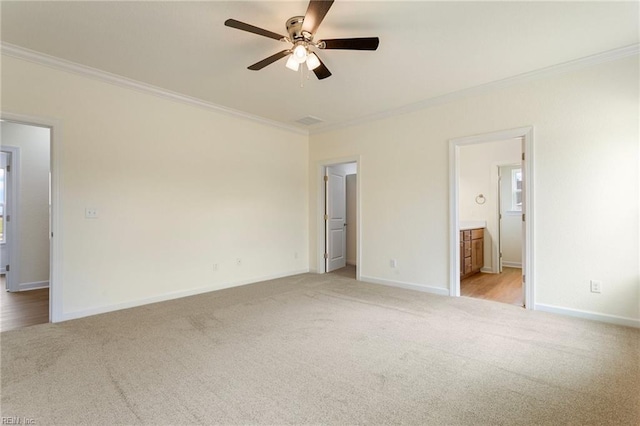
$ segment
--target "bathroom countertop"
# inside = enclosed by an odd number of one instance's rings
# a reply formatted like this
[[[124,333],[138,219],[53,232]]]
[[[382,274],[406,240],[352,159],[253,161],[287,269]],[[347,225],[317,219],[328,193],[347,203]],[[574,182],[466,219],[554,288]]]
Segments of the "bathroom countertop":
[[[461,231],[473,229],[486,228],[486,221],[476,220],[467,220],[465,221],[460,221],[459,226],[459,228]]]

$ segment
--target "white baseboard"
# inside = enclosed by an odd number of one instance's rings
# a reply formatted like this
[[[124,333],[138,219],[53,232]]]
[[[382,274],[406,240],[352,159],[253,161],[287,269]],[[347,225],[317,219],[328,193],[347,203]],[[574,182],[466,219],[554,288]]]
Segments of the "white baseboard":
[[[346,260],[346,264],[349,265],[353,266],[357,266],[357,264],[355,260]]]
[[[425,292],[440,295],[449,296],[449,288],[444,288],[436,287],[419,284],[397,281],[388,280],[379,278],[365,276],[361,276],[360,279],[361,281],[371,283],[403,288]]]
[[[586,311],[568,308],[544,304],[535,304],[535,310],[575,317],[592,320],[613,324],[626,326],[640,328],[640,319],[636,319],[594,312],[590,311]]]
[[[514,262],[504,261],[503,259],[502,263],[503,267],[522,268],[522,263],[520,262]]]
[[[27,283],[20,283],[18,287],[18,291],[25,291],[39,289],[44,288],[48,288],[49,286],[49,281],[47,280],[48,281],[43,281]]]
[[[280,274],[258,277],[226,283],[186,290],[167,293],[147,298],[130,301],[109,305],[101,306],[79,311],[67,312],[63,313],[60,321],[64,321],[86,317],[150,304],[206,293],[218,290],[256,283],[310,272],[309,269],[303,269]]]

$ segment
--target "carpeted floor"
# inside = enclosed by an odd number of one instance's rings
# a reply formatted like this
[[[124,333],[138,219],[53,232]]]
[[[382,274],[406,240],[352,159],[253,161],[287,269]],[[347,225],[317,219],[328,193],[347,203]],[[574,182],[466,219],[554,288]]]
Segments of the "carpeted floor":
[[[2,416],[36,421],[35,425],[116,424],[342,424],[489,425],[506,424],[595,425],[618,424],[637,425],[640,421],[640,330],[554,315],[489,301],[446,297],[363,283],[334,274],[306,274],[58,324],[40,325],[1,334]]]

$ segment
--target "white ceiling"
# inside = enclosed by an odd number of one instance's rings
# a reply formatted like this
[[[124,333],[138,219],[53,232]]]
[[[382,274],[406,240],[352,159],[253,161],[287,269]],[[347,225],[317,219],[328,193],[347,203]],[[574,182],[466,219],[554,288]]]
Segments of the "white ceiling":
[[[307,1],[117,2],[1,2],[1,41],[44,53],[285,124],[300,126],[294,121],[309,115],[325,120],[311,129],[338,125],[483,84],[638,43],[639,39],[639,2],[508,2],[336,1],[316,34],[315,39],[380,36],[380,48],[376,51],[320,51],[319,55],[334,76],[319,82],[312,73],[300,88],[300,75],[286,69],[284,59],[256,72],[247,70],[248,66],[287,47],[285,43],[223,26],[226,18],[234,18],[285,35],[284,23],[287,18],[306,13]]]

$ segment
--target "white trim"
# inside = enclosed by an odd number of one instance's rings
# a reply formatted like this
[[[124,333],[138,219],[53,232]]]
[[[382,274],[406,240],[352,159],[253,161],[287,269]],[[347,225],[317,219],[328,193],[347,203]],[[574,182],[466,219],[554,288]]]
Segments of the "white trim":
[[[174,92],[94,68],[76,63],[5,42],[0,42],[0,52],[5,55],[76,74],[180,102],[238,117],[296,133],[306,135],[317,134],[380,120],[387,118],[405,114],[487,92],[519,83],[531,81],[559,74],[573,71],[639,54],[640,50],[639,43],[551,66],[439,96],[427,99],[397,108],[333,124],[319,125],[312,129],[307,130],[291,125],[254,115]]]
[[[536,80],[559,74],[575,71],[599,64],[617,60],[640,53],[640,44],[636,44],[604,52],[578,59],[554,65],[514,76],[431,98],[397,108],[334,124],[319,125],[310,130],[309,134],[316,134],[354,126],[414,112],[431,107],[447,103],[467,97],[477,95],[513,85]]]
[[[185,95],[145,83],[56,57],[1,41],[0,48],[1,53],[8,56],[56,69],[76,74],[122,87],[157,96],[166,99],[183,103],[228,115],[252,121],[298,134],[309,135],[308,131],[298,127],[219,105],[193,97]]]
[[[527,309],[534,309],[535,305],[534,247],[534,182],[533,127],[523,127],[454,139],[449,140],[449,215],[450,221],[449,225],[450,233],[450,274],[449,295],[456,297],[460,297],[459,221],[459,147],[467,145],[472,145],[495,141],[522,138],[523,142],[526,165],[523,178],[526,186],[525,197],[525,212],[526,216],[525,227],[525,253],[523,253],[525,266],[524,272],[526,276],[525,291],[525,303]]]
[[[49,281],[47,280],[48,281],[43,281],[27,283],[20,283],[19,286],[19,290],[17,291],[26,291],[38,289],[47,288],[49,287]]]
[[[361,220],[362,212],[361,205],[362,165],[360,155],[352,156],[323,160],[316,162],[316,181],[317,185],[316,210],[316,233],[317,237],[316,246],[316,257],[317,265],[313,272],[321,274],[326,273],[326,263],[324,258],[325,242],[324,213],[324,206],[325,202],[324,197],[324,176],[325,168],[331,166],[348,163],[356,163],[358,180],[357,181],[356,198],[357,212],[356,265],[362,265],[361,252],[362,242],[362,234],[361,230],[362,218]],[[360,274],[361,268],[356,269],[356,280],[361,280]]]
[[[19,291],[20,255],[20,210],[21,166],[21,148],[7,145],[2,145],[0,150],[11,154],[11,189],[10,187],[11,200],[7,203],[10,207],[5,213],[11,214],[11,219],[8,223],[8,228],[9,243],[2,243],[7,246],[10,270],[7,274],[6,267],[3,267],[3,271],[6,275],[6,288],[10,291]]]
[[[67,312],[62,315],[61,321],[65,321],[75,319],[126,309],[132,308],[149,304],[171,300],[210,292],[235,287],[276,279],[307,273],[309,269],[302,269],[280,274],[276,274],[231,282],[223,284],[207,286],[188,290],[184,290],[166,293],[161,295],[131,301],[96,307],[84,310]]]
[[[360,276],[361,281],[374,284],[378,284],[387,286],[396,287],[430,293],[438,295],[447,296],[449,295],[449,290],[444,287],[436,287],[420,284],[406,282],[396,281],[373,277],[365,276]]]
[[[589,311],[567,308],[552,305],[542,304],[536,304],[534,309],[541,311],[562,315],[586,319],[607,323],[631,327],[640,328],[640,319],[631,318],[605,314]]]
[[[50,269],[49,280],[50,284],[49,301],[49,322],[56,322],[62,321],[63,306],[62,301],[63,289],[62,272],[63,262],[62,239],[63,209],[60,188],[62,180],[62,163],[63,127],[61,122],[56,119],[44,117],[31,116],[4,111],[0,111],[0,119],[40,127],[47,127],[51,129],[50,137],[51,185],[51,229],[53,236],[50,240]]]
[[[503,259],[502,263],[504,267],[518,268],[522,268],[522,266],[521,262],[514,262],[504,261]]]

